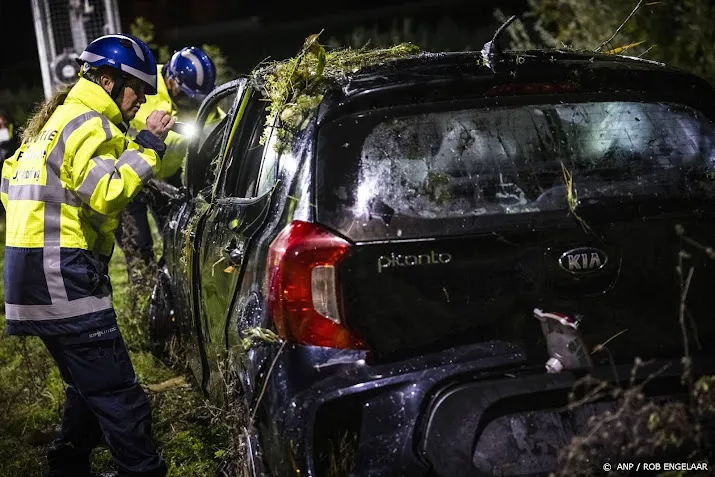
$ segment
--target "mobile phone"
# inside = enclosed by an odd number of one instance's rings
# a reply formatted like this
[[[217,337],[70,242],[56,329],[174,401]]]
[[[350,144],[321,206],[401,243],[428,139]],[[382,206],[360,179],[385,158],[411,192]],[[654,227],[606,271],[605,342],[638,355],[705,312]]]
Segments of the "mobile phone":
[[[184,136],[190,137],[194,135],[196,129],[194,125],[195,124],[176,121],[172,127],[171,130],[175,132]]]

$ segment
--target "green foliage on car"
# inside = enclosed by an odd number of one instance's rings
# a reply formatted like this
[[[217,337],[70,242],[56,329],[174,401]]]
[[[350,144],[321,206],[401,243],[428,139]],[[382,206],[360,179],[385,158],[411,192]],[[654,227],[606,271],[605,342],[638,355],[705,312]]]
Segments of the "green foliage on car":
[[[283,151],[295,134],[305,126],[320,104],[326,91],[332,86],[344,84],[350,76],[364,68],[414,54],[420,51],[419,47],[410,43],[403,43],[387,48],[343,48],[327,51],[318,41],[320,33],[309,36],[298,54],[292,58],[261,65],[253,71],[251,78],[254,86],[261,90],[269,102],[266,122],[261,144],[265,144],[271,134],[272,127],[276,128],[277,141],[274,146],[277,151]]]

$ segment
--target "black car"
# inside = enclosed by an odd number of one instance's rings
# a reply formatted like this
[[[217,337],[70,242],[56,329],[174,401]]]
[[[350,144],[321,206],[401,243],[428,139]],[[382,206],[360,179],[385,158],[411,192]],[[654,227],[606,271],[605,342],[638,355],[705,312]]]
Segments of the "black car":
[[[470,476],[535,474],[555,469],[557,453],[592,415],[613,403],[595,403],[565,413],[562,409],[575,382],[586,373],[613,383],[629,379],[635,357],[652,358],[638,379],[668,364],[648,385],[649,396],[679,397],[683,345],[680,308],[689,263],[696,267],[687,287],[686,331],[695,374],[713,373],[715,270],[698,244],[715,245],[715,93],[706,82],[683,71],[638,58],[569,51],[492,51],[405,54],[346,69],[343,76],[315,73],[321,92],[301,121],[290,121],[271,95],[270,68],[224,85],[204,102],[197,121],[219,100],[233,100],[228,116],[204,138],[191,145],[185,177],[186,197],[175,205],[164,237],[165,268],[154,292],[151,321],[153,341],[159,347],[178,335],[204,390],[211,396],[220,384],[218,361],[231,356],[241,398],[254,419],[247,437],[250,475]]]

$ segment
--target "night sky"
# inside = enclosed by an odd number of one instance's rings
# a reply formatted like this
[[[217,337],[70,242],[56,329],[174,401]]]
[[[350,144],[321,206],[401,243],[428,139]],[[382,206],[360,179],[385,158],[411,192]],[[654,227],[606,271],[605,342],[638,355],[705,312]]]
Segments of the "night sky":
[[[24,83],[38,85],[42,84],[32,16],[31,4],[30,0],[0,0],[0,30],[3,39],[2,44],[3,51],[0,63],[0,89],[17,86]]]
[[[3,39],[3,50],[0,62],[0,89],[24,86],[42,85],[30,0],[0,0],[0,29]],[[368,9],[383,5],[411,3],[409,0],[362,0],[353,4],[342,1],[329,1],[311,0],[296,2],[282,2],[260,1],[244,2],[237,0],[226,0],[222,6],[220,1],[213,2],[211,11],[207,11],[208,21],[217,21],[237,20],[254,16],[271,19],[271,21],[283,21],[334,13],[344,9]],[[127,27],[126,12],[140,12],[147,6],[156,8],[156,4],[161,2],[142,0],[118,0],[123,29]],[[187,8],[171,8],[164,12],[164,20],[168,27],[177,27],[186,26],[192,23],[191,15],[187,15]],[[170,5],[185,4],[201,4],[202,0],[174,0],[166,3]]]
[[[353,3],[337,0],[302,0],[295,2],[262,0],[249,2],[237,0],[118,0],[122,27],[126,30],[133,17],[144,15],[157,25],[157,40],[166,44],[170,43],[172,36],[178,31],[224,22],[247,20],[253,17],[261,18],[261,25],[293,22],[310,19],[318,19],[346,11],[370,11],[374,9],[401,5],[406,9],[430,3],[438,7],[443,3],[487,6],[505,3],[510,1],[484,0],[479,1],[435,0],[360,0]],[[42,85],[30,0],[0,0],[0,30],[3,36],[3,51],[0,63],[0,89]],[[271,50],[270,45],[263,44],[263,49]]]

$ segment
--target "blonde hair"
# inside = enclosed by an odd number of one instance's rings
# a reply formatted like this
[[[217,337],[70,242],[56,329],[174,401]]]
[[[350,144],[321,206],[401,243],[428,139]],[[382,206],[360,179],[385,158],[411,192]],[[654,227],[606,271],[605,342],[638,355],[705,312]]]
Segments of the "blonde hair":
[[[64,85],[52,96],[39,105],[20,133],[21,137],[23,143],[32,139],[38,135],[58,106],[63,104],[70,90],[75,83]]]

